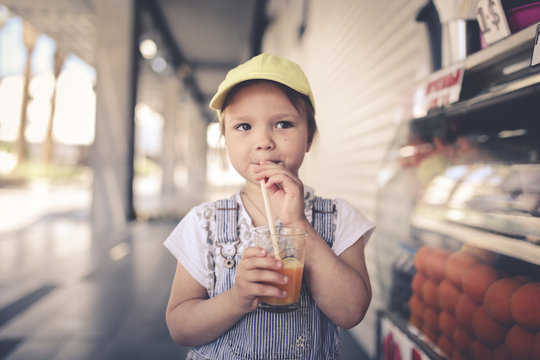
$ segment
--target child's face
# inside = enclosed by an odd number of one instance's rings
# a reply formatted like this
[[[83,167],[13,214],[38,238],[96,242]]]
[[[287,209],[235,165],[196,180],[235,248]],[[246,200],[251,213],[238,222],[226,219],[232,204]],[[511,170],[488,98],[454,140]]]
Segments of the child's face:
[[[296,175],[309,148],[307,123],[306,116],[299,113],[283,92],[277,86],[263,82],[248,85],[238,90],[232,97],[223,112],[224,130],[225,139],[231,163],[240,174],[249,182],[256,182],[253,178],[253,168],[262,161],[271,161],[281,165]]]

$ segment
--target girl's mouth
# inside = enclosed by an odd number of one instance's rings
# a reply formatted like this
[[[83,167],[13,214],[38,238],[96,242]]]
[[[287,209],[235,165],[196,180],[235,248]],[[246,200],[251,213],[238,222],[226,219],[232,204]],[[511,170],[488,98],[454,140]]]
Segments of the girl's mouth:
[[[263,160],[259,162],[255,162],[254,165],[259,165],[263,162],[271,162],[275,164],[282,165],[283,165],[283,162],[279,160]]]

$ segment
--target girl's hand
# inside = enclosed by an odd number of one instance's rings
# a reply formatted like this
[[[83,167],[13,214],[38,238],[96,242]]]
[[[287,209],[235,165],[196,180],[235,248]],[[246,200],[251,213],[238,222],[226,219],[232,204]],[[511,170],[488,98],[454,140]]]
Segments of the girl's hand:
[[[264,296],[270,296],[285,297],[286,295],[283,291],[270,284],[285,284],[289,281],[287,277],[277,272],[283,265],[281,261],[277,260],[273,257],[268,257],[267,251],[261,248],[251,247],[243,251],[242,258],[237,266],[235,284],[231,289],[232,293],[235,298],[235,302],[242,310],[242,312],[247,313],[257,309],[259,302],[259,297]]]
[[[302,181],[297,176],[281,165],[269,161],[265,161],[255,168],[255,179],[258,181],[265,179],[273,212],[278,216],[285,226],[307,221],[305,217],[304,208],[304,189]]]

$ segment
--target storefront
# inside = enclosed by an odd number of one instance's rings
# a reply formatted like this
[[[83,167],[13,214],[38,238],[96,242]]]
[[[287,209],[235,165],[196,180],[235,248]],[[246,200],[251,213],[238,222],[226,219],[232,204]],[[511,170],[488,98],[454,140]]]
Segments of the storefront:
[[[484,42],[480,50],[433,73],[420,88],[415,106],[426,111],[403,122],[391,147],[381,174],[381,186],[378,197],[376,254],[378,279],[386,306],[378,312],[378,359],[540,359],[540,75],[538,35],[540,31],[538,19],[522,26],[516,24],[506,10],[511,34],[490,43]]]

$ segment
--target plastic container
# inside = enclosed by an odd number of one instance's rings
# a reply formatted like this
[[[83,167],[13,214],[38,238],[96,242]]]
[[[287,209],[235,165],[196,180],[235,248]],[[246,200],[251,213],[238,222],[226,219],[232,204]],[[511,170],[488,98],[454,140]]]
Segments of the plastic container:
[[[523,29],[540,21],[540,1],[532,3],[513,8],[508,11],[508,20],[510,28],[513,33],[517,32]]]

